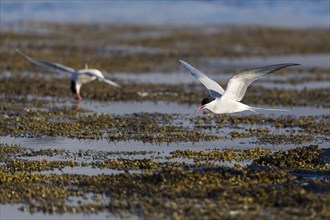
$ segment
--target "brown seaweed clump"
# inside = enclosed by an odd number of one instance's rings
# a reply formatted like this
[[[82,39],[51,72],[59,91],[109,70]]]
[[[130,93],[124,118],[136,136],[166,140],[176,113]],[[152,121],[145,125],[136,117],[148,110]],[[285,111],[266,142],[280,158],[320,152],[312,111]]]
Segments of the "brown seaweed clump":
[[[280,150],[271,155],[267,155],[254,161],[255,164],[270,166],[274,166],[284,168],[294,168],[316,170],[330,170],[330,161],[326,161],[322,164],[317,163],[317,159],[319,158],[322,153],[322,150],[317,147],[319,146],[311,146],[307,148],[305,147],[299,147],[288,151]],[[324,149],[323,153],[326,152]]]
[[[161,218],[178,219],[216,219],[220,218],[231,219],[263,219],[267,218],[280,219],[296,218],[303,219],[317,218],[325,219],[330,217],[330,213],[328,209],[330,202],[329,188],[330,184],[329,161],[325,160],[327,152],[315,146],[296,148],[286,152],[278,151],[273,153],[267,149],[260,148],[245,150],[184,151],[173,151],[170,155],[159,160],[148,159],[106,160],[101,159],[114,154],[109,152],[103,152],[80,151],[76,153],[60,150],[42,150],[38,151],[18,147],[20,146],[0,144],[0,203],[5,204],[21,204],[21,211],[33,213],[40,212],[52,214],[74,213],[96,214],[102,212],[109,212],[113,216],[139,217],[149,219]],[[77,168],[81,166],[105,169],[109,168],[123,170],[124,172],[111,174],[89,175],[61,173],[40,173],[43,171],[68,167]],[[228,167],[214,163],[204,164],[166,161],[177,157],[186,157],[195,158],[199,161],[227,161],[248,159],[253,160],[252,165]],[[292,171],[301,169],[309,170],[307,177],[318,171],[323,171],[322,178],[307,178]],[[47,155],[49,157],[60,157],[76,158],[64,161],[58,160],[42,160],[36,161],[31,158]],[[100,161],[81,164],[76,162],[86,157],[92,157]],[[142,155],[152,154],[152,152],[135,152]],[[115,155],[125,155],[124,152],[116,152]],[[130,172],[131,168],[141,172]]]

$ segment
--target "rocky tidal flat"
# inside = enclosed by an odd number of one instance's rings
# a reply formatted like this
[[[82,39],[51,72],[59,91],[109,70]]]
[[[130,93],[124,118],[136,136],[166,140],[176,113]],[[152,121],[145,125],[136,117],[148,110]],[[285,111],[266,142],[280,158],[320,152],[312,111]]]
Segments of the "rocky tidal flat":
[[[309,55],[329,56],[329,32],[325,29],[295,29],[270,27],[217,25],[198,27],[123,25],[86,25],[31,22],[20,24],[26,28],[8,28],[1,30],[0,103],[0,217],[6,217],[20,213],[24,216],[90,216],[106,218],[144,219],[245,219],[330,219],[330,116],[329,63],[315,65]],[[222,87],[233,74],[250,66],[232,66],[230,61],[245,58],[255,58],[263,67],[266,56],[268,62],[283,55],[288,62],[295,62],[295,56],[305,56],[307,64],[277,72],[250,86],[242,102],[252,106],[289,109],[288,113],[264,111],[259,114],[216,115],[206,112],[193,114],[200,102],[208,93],[201,84],[190,79],[190,75],[179,65],[178,59],[186,60],[218,79]],[[81,94],[84,99],[81,103],[74,100],[70,90],[70,80],[68,76],[49,72],[32,66],[15,52],[16,47],[33,57],[49,60],[79,69],[87,62],[90,67],[100,69],[109,78],[121,84],[122,88],[114,88],[97,81],[84,85]],[[15,214],[6,212],[8,206],[15,207]],[[133,80],[139,77],[152,80]]]

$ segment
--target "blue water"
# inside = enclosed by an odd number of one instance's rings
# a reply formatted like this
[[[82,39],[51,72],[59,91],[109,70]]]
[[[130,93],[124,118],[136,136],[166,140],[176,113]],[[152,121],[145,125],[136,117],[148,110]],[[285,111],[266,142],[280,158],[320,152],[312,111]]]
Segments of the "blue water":
[[[91,1],[87,1],[77,0],[73,1],[35,0],[0,0],[0,10],[1,26],[4,25],[24,21],[43,21],[66,22],[93,23],[129,23],[161,25],[176,24],[237,24],[241,25],[250,24],[273,26],[292,27],[322,27],[328,28],[330,25],[330,0],[264,0],[198,1]]]

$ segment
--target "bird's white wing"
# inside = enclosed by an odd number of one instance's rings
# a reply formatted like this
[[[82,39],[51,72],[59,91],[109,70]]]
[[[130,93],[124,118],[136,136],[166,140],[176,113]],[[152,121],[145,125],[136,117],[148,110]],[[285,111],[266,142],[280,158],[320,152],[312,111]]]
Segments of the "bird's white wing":
[[[243,98],[249,85],[256,80],[265,76],[271,73],[286,67],[297,65],[301,65],[299,64],[289,63],[286,63],[282,64],[277,64],[258,68],[244,71],[236,75],[229,80],[226,90],[223,96],[225,98],[232,99],[237,101],[241,101]]]
[[[40,60],[34,59],[26,55],[18,49],[15,50],[21,55],[28,61],[33,64],[42,68],[44,68],[48,70],[58,72],[65,73],[69,73],[71,74],[76,71],[75,69],[56,63],[54,63],[47,61]]]
[[[103,78],[105,79],[99,78],[99,80],[113,86],[120,88],[121,86],[115,82],[112,81],[108,79]]]
[[[96,79],[102,82],[104,82],[108,84],[119,88],[120,87],[122,87],[118,84],[117,83],[105,78],[103,74],[99,70],[93,69],[82,69],[84,70],[79,70],[78,73],[89,76],[90,77],[96,77]]]
[[[216,82],[211,79],[203,73],[189,64],[182,60],[179,60],[180,62],[191,74],[193,76],[205,86],[208,90],[211,96],[212,97],[216,98],[220,98],[224,93],[225,92],[223,88]]]

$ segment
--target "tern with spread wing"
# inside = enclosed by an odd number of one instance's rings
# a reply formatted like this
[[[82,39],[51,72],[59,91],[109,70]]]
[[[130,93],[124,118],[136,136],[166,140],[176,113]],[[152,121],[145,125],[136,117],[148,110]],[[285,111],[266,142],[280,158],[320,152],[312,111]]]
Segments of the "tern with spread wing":
[[[249,85],[256,80],[261,78],[271,73],[290,66],[301,65],[292,63],[277,64],[244,71],[232,77],[229,81],[225,90],[216,82],[211,79],[203,73],[189,64],[184,61],[180,60],[180,62],[191,74],[194,77],[204,85],[208,89],[210,96],[203,99],[201,103],[201,106],[197,108],[196,112],[203,109],[207,109],[212,112],[217,114],[232,113],[245,111],[249,111],[256,112],[255,110],[272,110],[285,111],[287,110],[275,109],[266,109],[254,107],[251,107],[240,102],[243,98]]]
[[[29,62],[35,65],[40,67],[51,71],[69,74],[71,75],[71,90],[75,95],[76,99],[81,100],[82,100],[82,98],[80,94],[80,90],[82,85],[97,79],[98,80],[100,81],[116,87],[120,87],[120,85],[110,80],[105,78],[101,71],[100,71],[96,69],[88,69],[87,65],[86,64],[85,69],[77,70],[74,69],[60,64],[47,61],[34,59],[28,56],[22,52],[18,49],[15,50],[21,55]]]

